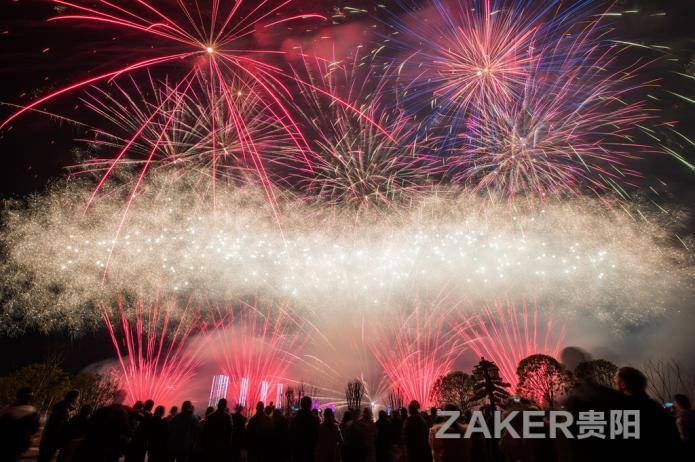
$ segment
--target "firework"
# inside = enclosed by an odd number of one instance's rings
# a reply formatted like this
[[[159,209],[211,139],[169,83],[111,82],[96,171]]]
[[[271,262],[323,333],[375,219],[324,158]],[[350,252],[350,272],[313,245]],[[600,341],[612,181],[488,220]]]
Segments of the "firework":
[[[229,81],[226,86],[238,89],[230,96],[216,95],[216,101],[210,101],[211,97],[205,83],[199,79],[185,91],[174,90],[169,83],[156,81],[150,76],[150,88],[132,82],[126,86],[115,83],[110,92],[94,87],[83,100],[84,104],[104,121],[94,132],[94,138],[84,140],[91,148],[101,152],[121,151],[130,143],[124,156],[116,160],[109,158],[93,158],[75,167],[76,173],[119,171],[119,166],[129,171],[144,166],[154,173],[167,169],[178,172],[179,177],[193,176],[189,182],[205,195],[212,193],[212,183],[235,184],[258,181],[257,172],[267,172],[267,157],[249,156],[248,147],[253,145],[261,152],[277,154],[289,149],[287,136],[277,118],[267,111],[260,99],[260,89],[251,82]],[[136,141],[131,143],[128,137],[139,129],[144,127]]]
[[[400,395],[403,401],[417,400],[424,407],[430,406],[432,388],[438,378],[450,372],[457,357],[461,354],[463,345],[453,333],[446,326],[447,316],[458,307],[452,303],[447,296],[433,302],[417,299],[412,302],[412,310],[409,314],[401,309],[385,317],[376,324],[374,335],[369,342],[373,352],[390,382],[392,391]]]
[[[483,357],[496,363],[505,382],[510,384],[514,390],[518,381],[516,371],[520,360],[534,354],[543,354],[558,358],[565,336],[565,325],[555,326],[551,315],[546,314],[544,323],[536,305],[530,311],[524,301],[519,308],[507,300],[503,301],[497,300],[490,306],[485,304],[479,314],[462,320],[455,324],[455,329],[461,338],[478,358]]]
[[[419,140],[413,139],[410,119],[400,111],[389,111],[381,98],[389,81],[385,76],[389,72],[375,70],[374,55],[363,55],[359,47],[351,56],[342,61],[335,59],[328,63],[320,59],[304,60],[303,72],[296,72],[297,79],[312,82],[300,90],[302,105],[306,108],[302,111],[303,128],[310,141],[312,171],[298,170],[300,188],[322,201],[334,204],[363,204],[390,205],[411,196],[422,189],[430,174],[427,163],[419,151]],[[336,98],[348,104],[336,104]]]
[[[390,387],[379,364],[369,346],[369,340],[373,326],[374,313],[357,308],[353,310],[340,313],[334,311],[326,312],[316,311],[311,317],[310,340],[305,347],[301,365],[301,375],[307,382],[315,384],[318,392],[314,397],[321,402],[330,403],[339,408],[346,407],[345,385],[350,382],[359,381],[364,387],[364,397],[367,402],[385,403]]]
[[[584,189],[600,192],[611,189],[622,195],[624,186],[632,186],[640,174],[630,163],[641,156],[656,153],[655,149],[639,141],[643,125],[655,118],[639,92],[655,82],[641,82],[636,74],[650,63],[641,62],[628,66],[620,64],[625,46],[607,41],[602,15],[595,15],[588,2],[577,2],[569,8],[554,1],[543,3],[481,0],[435,1],[431,4],[428,21],[417,21],[413,32],[402,30],[395,42],[418,42],[401,67],[406,92],[411,100],[430,99],[432,107],[425,116],[429,122],[423,125],[434,138],[449,167],[449,176],[476,189],[494,190],[512,197],[521,194],[543,197],[550,195],[576,194]]]
[[[276,204],[285,229],[281,234],[262,190],[248,187],[224,193],[215,209],[182,182],[174,182],[171,190],[151,182],[131,211],[132,220],[122,230],[122,242],[112,254],[110,271],[104,280],[103,271],[113,243],[113,229],[120,223],[121,197],[117,192],[95,205],[94,213],[82,218],[82,207],[92,188],[80,189],[77,184],[59,188],[26,208],[5,213],[2,237],[7,258],[2,262],[6,297],[4,317],[38,322],[40,328],[79,328],[94,321],[94,300],[108,300],[118,293],[202,294],[213,300],[231,300],[260,293],[282,300],[289,299],[300,310],[338,312],[358,306],[378,313],[394,293],[409,296],[420,290],[433,290],[452,285],[472,303],[489,302],[505,292],[512,299],[523,297],[564,312],[583,313],[618,326],[639,325],[687,301],[691,290],[689,253],[673,239],[673,229],[680,221],[675,210],[673,226],[664,221],[665,212],[643,206],[613,210],[597,200],[585,199],[549,203],[542,207],[489,201],[473,195],[446,193],[422,197],[408,209],[361,211],[328,208],[285,197]],[[16,321],[2,325],[20,327]]]
[[[303,342],[301,335],[301,328],[294,323],[282,307],[264,306],[256,302],[252,304],[245,303],[236,308],[232,306],[219,310],[222,317],[215,329],[209,333],[209,343],[216,353],[220,371],[229,378],[229,392],[227,398],[249,409],[253,409],[257,402],[275,402],[279,390],[294,382],[288,375],[292,365],[299,357]]]
[[[300,153],[305,151],[306,143],[293,120],[285,98],[292,92],[281,80],[286,74],[276,65],[267,63],[268,58],[282,53],[277,51],[258,49],[242,50],[244,44],[258,29],[265,30],[299,20],[326,18],[315,14],[281,15],[291,1],[275,4],[267,0],[257,3],[239,1],[226,6],[216,1],[207,4],[197,1],[190,4],[178,2],[176,7],[160,8],[151,2],[137,0],[116,4],[105,2],[93,6],[80,1],[72,2],[53,0],[61,13],[50,21],[74,22],[83,27],[94,25],[106,26],[122,32],[132,31],[138,35],[139,46],[131,47],[130,62],[118,68],[72,84],[44,96],[22,108],[3,122],[0,129],[26,111],[34,110],[60,96],[84,88],[130,77],[135,81],[142,72],[165,73],[172,82],[161,96],[159,106],[139,109],[143,119],[127,137],[105,170],[94,192],[96,194],[113,172],[114,168],[127,158],[128,151],[146,133],[159,128],[151,151],[140,164],[140,172],[131,193],[132,198],[145,177],[159,144],[176,122],[170,117],[163,125],[159,119],[165,106],[175,115],[179,112],[178,105],[186,102],[190,91],[197,93],[192,99],[200,98],[199,92],[206,93],[208,100],[205,106],[213,122],[219,116],[215,113],[221,100],[225,105],[225,118],[232,118],[246,158],[253,159],[262,183],[267,186],[268,178],[263,168],[258,146],[245,124],[246,119],[236,101],[238,92],[256,94],[257,101],[283,128]],[[213,175],[211,185],[214,190],[218,162],[227,155],[223,146],[216,146],[213,140],[209,154]],[[214,141],[218,129],[213,126],[212,131]],[[156,48],[142,45],[156,42]]]
[[[188,339],[200,326],[192,309],[187,305],[183,309],[178,308],[175,299],[165,303],[139,301],[127,308],[119,297],[117,317],[112,320],[108,308],[102,305],[103,318],[113,343],[118,360],[118,367],[114,372],[122,387],[126,391],[131,402],[153,399],[158,404],[171,405],[178,401],[185,392],[185,387],[194,375],[200,363],[201,343],[197,347],[189,348]]]
[[[431,112],[426,116],[433,121],[444,117],[447,121],[464,119],[470,108],[503,101],[513,101],[518,95],[518,87],[527,78],[528,68],[533,64],[535,43],[544,35],[543,19],[557,2],[538,8],[523,2],[513,2],[482,0],[455,0],[451,2],[435,0],[423,7],[416,3],[403,3],[408,12],[404,19],[397,19],[389,24],[396,33],[388,38],[394,40],[399,53],[399,72],[404,80],[402,101],[416,112]]]

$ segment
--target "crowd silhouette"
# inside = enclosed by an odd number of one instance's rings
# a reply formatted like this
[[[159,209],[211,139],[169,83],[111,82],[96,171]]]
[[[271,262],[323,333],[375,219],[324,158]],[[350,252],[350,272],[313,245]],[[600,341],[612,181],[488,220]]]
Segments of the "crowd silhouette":
[[[215,408],[209,407],[201,419],[190,400],[168,410],[151,400],[124,405],[125,394],[120,392],[112,404],[94,410],[87,406],[78,407],[80,391],[72,390],[53,407],[40,434],[38,461],[85,462],[340,462],[569,461],[626,460],[695,460],[695,413],[687,396],[681,394],[673,396],[673,407],[665,407],[646,395],[647,380],[641,371],[626,366],[616,373],[614,389],[586,380],[578,383],[563,402],[562,409],[576,415],[589,410],[602,411],[627,409],[640,411],[640,438],[634,440],[582,439],[565,438],[549,439],[515,439],[505,432],[498,438],[485,438],[477,433],[471,438],[436,438],[445,423],[435,407],[424,412],[417,401],[410,402],[407,409],[381,410],[374,417],[371,406],[344,411],[339,423],[332,408],[315,409],[309,396],[302,397],[296,410],[284,410],[259,402],[249,419],[239,405],[232,413],[226,399],[220,399]],[[32,390],[23,387],[17,393],[16,402],[0,411],[0,461],[17,461],[29,449],[32,439],[40,431],[39,414],[32,404]],[[465,435],[472,410],[461,410],[461,418],[444,432]],[[532,403],[509,401],[503,411],[539,409]],[[447,404],[442,408],[447,411],[459,411],[454,404]],[[515,418],[510,424],[521,431],[521,422]]]

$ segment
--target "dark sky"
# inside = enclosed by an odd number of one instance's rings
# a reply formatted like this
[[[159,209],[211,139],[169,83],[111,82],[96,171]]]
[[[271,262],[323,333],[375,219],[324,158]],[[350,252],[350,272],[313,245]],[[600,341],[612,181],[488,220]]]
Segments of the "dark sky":
[[[44,20],[54,14],[54,6],[47,1],[19,0],[0,0],[0,102],[25,104],[46,91],[93,72],[108,69],[128,54],[131,44],[127,35],[116,35],[109,30],[71,28],[68,24],[48,23]],[[14,123],[11,129],[0,133],[0,153],[2,160],[0,171],[0,197],[19,197],[45,188],[47,182],[64,174],[64,168],[74,160],[70,152],[76,145],[73,139],[79,133],[76,129],[43,116],[29,115]],[[685,70],[689,63],[695,73],[695,3],[691,0],[619,0],[616,10],[636,10],[640,12],[615,19],[615,36],[628,40],[658,43],[672,47],[677,63],[663,63],[654,72],[666,77],[664,85],[686,95],[695,96],[692,79],[685,88],[683,79],[679,80],[664,70]],[[18,339],[0,339],[0,372],[37,359],[60,346],[64,348],[69,367],[74,369],[109,354],[109,343],[98,333],[71,344],[61,336],[48,337],[33,335]],[[643,168],[650,181],[658,178],[666,181],[678,202],[691,205],[695,199],[692,175],[672,159],[662,158],[646,162]],[[331,14],[335,7],[352,6],[374,11],[377,3],[394,6],[389,0],[367,1],[298,0],[298,5],[311,5],[312,10]],[[693,105],[673,100],[664,105],[664,115],[680,121],[682,129],[695,138]],[[73,94],[48,107],[57,112],[73,109],[76,99]],[[358,25],[366,25],[372,21],[364,15],[355,15],[353,21]],[[11,112],[8,107],[0,107],[2,119]],[[695,152],[688,153],[691,163],[695,158]],[[665,12],[665,16],[654,16],[659,12]]]

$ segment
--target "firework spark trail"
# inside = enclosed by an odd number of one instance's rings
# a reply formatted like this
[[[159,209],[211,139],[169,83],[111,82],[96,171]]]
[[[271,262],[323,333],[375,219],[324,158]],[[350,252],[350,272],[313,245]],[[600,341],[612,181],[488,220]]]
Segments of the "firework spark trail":
[[[279,384],[286,386],[294,382],[289,376],[290,369],[300,356],[304,341],[301,334],[302,328],[289,318],[285,308],[260,305],[256,302],[252,304],[245,303],[236,308],[232,306],[216,310],[221,318],[217,321],[215,330],[210,331],[208,343],[216,354],[220,372],[228,376],[230,383],[229,400],[252,410],[257,402],[263,401],[267,404],[275,399],[277,388]]]
[[[185,387],[194,375],[200,363],[201,353],[204,344],[190,347],[188,340],[201,327],[194,313],[189,313],[192,308],[187,304],[181,313],[173,299],[166,303],[138,301],[131,307],[126,307],[119,297],[118,304],[118,316],[112,320],[108,307],[102,305],[103,319],[111,338],[118,359],[119,369],[114,371],[123,388],[127,391],[130,402],[152,399],[158,404],[171,405],[179,400],[185,392]],[[120,318],[120,330],[118,326],[118,318]]]
[[[454,363],[464,349],[464,345],[447,325],[447,317],[458,308],[457,303],[452,303],[449,297],[442,297],[436,301],[420,300],[416,298],[411,312],[407,315],[401,307],[394,313],[390,313],[374,325],[374,334],[368,343],[391,383],[391,388],[394,393],[399,393],[405,403],[415,399],[424,407],[429,407],[431,403],[431,391],[437,379],[451,371]]]
[[[84,197],[92,191],[74,184],[37,199],[28,209],[7,212],[2,237],[7,256],[3,264],[5,290],[8,295],[4,316],[38,322],[40,326],[76,328],[94,321],[92,302],[122,293],[155,293],[159,288],[164,295],[198,293],[217,301],[261,293],[281,299],[289,298],[300,310],[339,312],[354,305],[378,312],[391,294],[407,294],[419,290],[434,290],[452,283],[473,303],[493,300],[501,293],[524,297],[565,312],[585,314],[619,326],[639,325],[682,305],[692,290],[688,255],[673,243],[670,228],[661,226],[662,212],[636,208],[631,216],[590,199],[548,203],[541,209],[521,203],[510,208],[506,200],[494,202],[469,195],[440,191],[420,198],[407,210],[392,211],[327,208],[285,198],[278,203],[286,235],[280,235],[262,190],[246,188],[226,193],[216,209],[179,181],[164,195],[165,187],[155,183],[131,209],[132,220],[123,229],[122,245],[115,250],[105,284],[100,283],[122,204],[118,190],[95,205],[94,213],[81,219]]]
[[[515,390],[518,379],[516,373],[519,360],[534,354],[544,354],[558,358],[565,336],[565,325],[555,326],[551,312],[540,314],[547,319],[543,325],[539,319],[539,310],[536,305],[531,312],[524,301],[519,308],[508,300],[496,300],[495,302],[484,306],[479,310],[480,314],[471,316],[467,314],[453,325],[461,339],[477,356],[495,362],[499,368],[503,379]]]

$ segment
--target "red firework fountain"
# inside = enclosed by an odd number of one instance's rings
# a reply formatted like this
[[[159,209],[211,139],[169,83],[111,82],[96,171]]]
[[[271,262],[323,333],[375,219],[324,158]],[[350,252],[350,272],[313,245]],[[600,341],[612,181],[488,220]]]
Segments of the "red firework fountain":
[[[125,307],[123,302],[119,297],[118,306],[118,315],[112,320],[106,307],[102,306],[104,320],[111,337],[118,359],[119,367],[114,372],[122,387],[128,394],[130,402],[152,399],[158,404],[170,405],[179,401],[186,392],[184,388],[193,376],[200,363],[200,354],[204,343],[189,348],[188,340],[201,326],[198,322],[197,315],[192,313],[189,304],[179,311],[176,301],[172,300],[163,305],[156,301],[150,304],[140,300],[134,303],[130,311]]]
[[[565,324],[558,328],[554,326],[552,317],[548,315],[544,325],[540,325],[538,309],[535,305],[530,313],[526,303],[522,302],[520,309],[508,300],[506,301],[495,301],[492,307],[484,304],[481,315],[466,319],[456,324],[454,328],[460,338],[479,358],[483,357],[496,363],[504,380],[512,386],[512,390],[516,389],[518,380],[516,372],[520,360],[534,354],[543,354],[558,358],[565,336]]]
[[[270,309],[260,310],[256,304],[243,304],[239,307],[229,307],[224,310],[215,330],[211,331],[208,335],[209,344],[217,354],[220,370],[229,380],[227,399],[246,408],[252,408],[258,401],[278,403],[291,381],[288,377],[289,369],[296,360],[303,344],[298,331],[282,309],[277,310],[277,314],[270,314]]]
[[[423,407],[431,406],[431,390],[436,380],[441,376],[451,371],[455,360],[461,353],[463,345],[454,333],[448,327],[446,317],[458,306],[448,306],[446,298],[438,302],[424,305],[417,301],[412,312],[408,315],[398,315],[383,320],[378,332],[370,343],[373,352],[391,383],[392,392],[398,395],[406,403],[411,400],[417,400]]]

